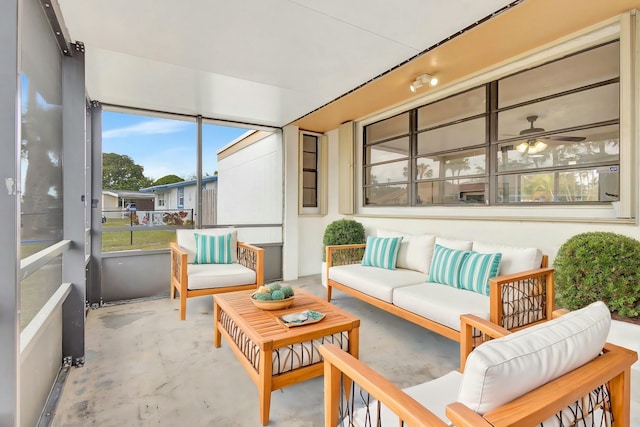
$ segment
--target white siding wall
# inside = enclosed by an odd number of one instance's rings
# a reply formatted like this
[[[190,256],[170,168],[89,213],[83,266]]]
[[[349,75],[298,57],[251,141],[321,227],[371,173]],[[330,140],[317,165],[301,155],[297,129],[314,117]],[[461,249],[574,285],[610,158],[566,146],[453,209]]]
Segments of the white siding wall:
[[[218,166],[218,224],[281,224],[283,220],[283,151],[280,133],[275,133],[219,161]],[[270,228],[239,228],[239,240],[257,243],[278,243],[282,241],[282,230],[280,226]]]

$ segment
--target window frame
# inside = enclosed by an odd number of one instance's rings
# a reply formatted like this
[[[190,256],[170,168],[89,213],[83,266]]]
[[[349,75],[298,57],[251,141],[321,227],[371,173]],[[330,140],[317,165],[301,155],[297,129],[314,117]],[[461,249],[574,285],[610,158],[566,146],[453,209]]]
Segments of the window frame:
[[[326,215],[327,211],[327,171],[328,167],[327,152],[327,139],[326,135],[319,133],[302,130],[300,130],[298,144],[298,211],[299,215]],[[316,206],[304,206],[304,172],[315,172],[316,176]],[[316,138],[316,169],[304,168],[304,136],[311,136]]]
[[[356,200],[361,200],[356,206],[357,214],[376,216],[424,217],[445,218],[496,218],[514,220],[537,220],[541,218],[558,219],[569,219],[579,221],[600,218],[607,221],[616,218],[611,203],[598,202],[594,205],[573,204],[569,205],[546,205],[544,209],[517,205],[495,205],[488,207],[469,206],[465,209],[446,205],[422,207],[418,206],[368,206],[364,205],[363,174],[364,127],[379,121],[511,75],[615,40],[620,40],[620,162],[620,213],[617,217],[630,221],[635,218],[635,172],[632,167],[637,157],[631,149],[633,141],[638,139],[638,129],[632,125],[638,108],[633,103],[630,94],[640,83],[640,78],[631,73],[636,62],[633,56],[633,49],[638,42],[633,38],[632,21],[635,17],[628,13],[613,18],[504,62],[475,73],[468,78],[428,93],[407,103],[381,113],[364,118],[356,123],[356,152],[360,153],[356,158],[356,166],[359,171],[355,178]],[[495,156],[495,149],[492,145],[490,156]],[[494,186],[495,175],[489,183]],[[496,195],[494,187],[489,194]]]

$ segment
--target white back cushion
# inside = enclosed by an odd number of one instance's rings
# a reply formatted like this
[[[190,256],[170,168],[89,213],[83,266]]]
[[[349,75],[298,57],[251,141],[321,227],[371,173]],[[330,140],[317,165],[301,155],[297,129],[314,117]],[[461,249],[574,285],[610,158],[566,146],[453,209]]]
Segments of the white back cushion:
[[[397,259],[397,267],[414,270],[428,275],[434,248],[435,236],[427,234],[421,235],[412,235],[390,230],[385,230],[381,229],[377,231],[377,236],[385,238],[394,237],[402,237]]]
[[[237,230],[233,228],[213,228],[211,229],[176,229],[176,243],[184,249],[187,253],[187,262],[190,264],[194,262],[196,249],[195,246],[195,241],[194,232],[202,235],[213,236],[223,235],[231,233],[231,254],[233,263],[238,263],[237,250]]]
[[[475,412],[483,414],[504,404],[594,359],[601,351],[604,345],[609,331],[611,319],[609,310],[603,302],[596,302],[584,308],[567,314],[558,318],[482,344],[468,356],[458,395],[458,400]]]
[[[448,248],[456,250],[462,250],[464,251],[472,249],[472,241],[452,239],[449,239],[440,237],[436,237],[435,244]]]
[[[485,254],[502,253],[502,257],[499,265],[498,275],[505,275],[512,274],[534,269],[540,268],[543,256],[542,251],[536,248],[518,247],[478,242],[474,241],[472,247],[473,251]]]

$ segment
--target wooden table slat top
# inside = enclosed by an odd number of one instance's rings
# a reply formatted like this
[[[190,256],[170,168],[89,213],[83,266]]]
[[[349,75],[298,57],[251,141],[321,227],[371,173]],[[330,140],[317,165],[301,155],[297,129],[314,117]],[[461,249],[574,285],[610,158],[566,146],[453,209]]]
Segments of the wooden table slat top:
[[[214,295],[214,299],[221,309],[229,315],[254,342],[258,347],[271,348],[276,348],[293,343],[300,343],[302,337],[306,340],[310,340],[323,337],[336,332],[345,331],[348,324],[353,328],[358,328],[360,323],[359,318],[313,295],[298,288],[294,288],[295,299],[293,305],[287,309],[270,311],[258,309],[250,300],[252,291],[241,291]],[[320,322],[301,326],[287,327],[276,318],[285,314],[299,312],[306,310],[313,310],[326,314]]]

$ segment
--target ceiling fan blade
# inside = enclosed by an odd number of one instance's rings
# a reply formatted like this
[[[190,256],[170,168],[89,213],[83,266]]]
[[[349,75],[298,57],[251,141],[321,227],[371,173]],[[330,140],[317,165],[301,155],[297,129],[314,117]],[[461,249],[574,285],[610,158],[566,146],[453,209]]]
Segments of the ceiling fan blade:
[[[557,141],[579,142],[583,141],[587,138],[586,137],[566,136],[556,135],[558,136],[552,136],[540,137],[537,139],[545,139]]]

